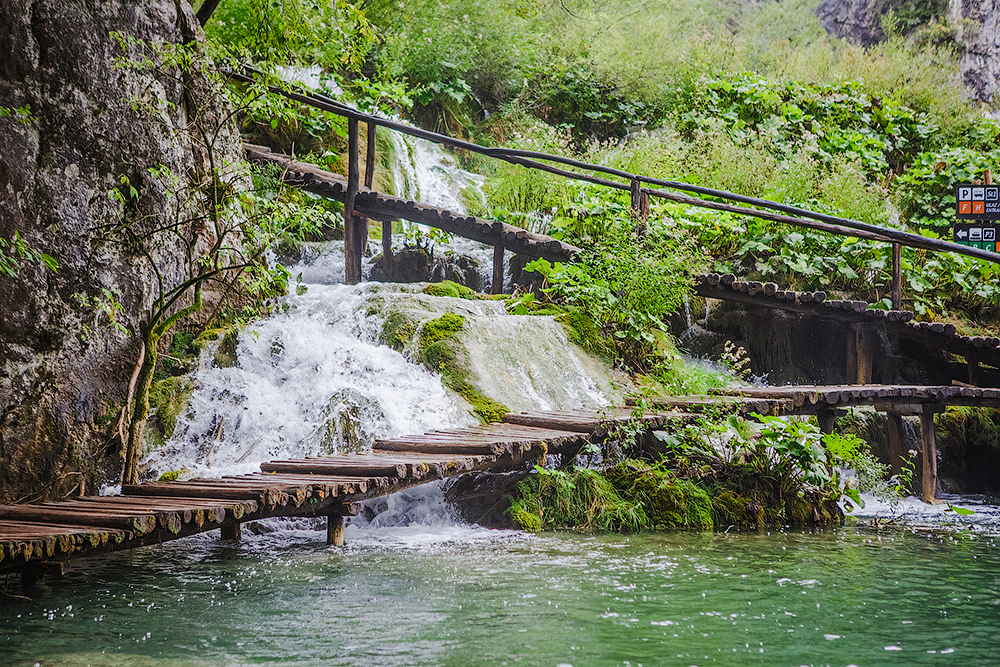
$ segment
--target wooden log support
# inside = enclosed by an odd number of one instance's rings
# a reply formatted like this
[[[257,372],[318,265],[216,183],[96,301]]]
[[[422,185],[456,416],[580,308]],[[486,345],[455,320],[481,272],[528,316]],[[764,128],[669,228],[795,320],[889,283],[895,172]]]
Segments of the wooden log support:
[[[366,157],[364,179],[364,186],[368,189],[372,189],[375,170],[376,144],[376,139],[377,125],[368,122],[366,125],[367,130],[366,139]]]
[[[504,264],[504,233],[502,223],[493,222],[493,230],[497,240],[494,246],[492,285],[491,294],[503,294]]]
[[[891,292],[892,310],[898,311],[901,310],[901,244],[895,242],[892,247],[892,281]]]
[[[821,432],[825,434],[832,434],[835,429],[835,420],[836,416],[833,410],[825,409],[820,411],[816,414]]]
[[[359,135],[358,122],[356,118],[349,118],[348,123],[349,135],[348,158],[348,178],[344,209],[345,239],[345,282],[350,285],[358,284],[361,280],[361,267],[364,245],[367,240],[367,220],[361,221],[360,217],[355,215],[355,204],[360,183],[359,154]],[[362,226],[364,230],[362,235]]]
[[[942,501],[936,500],[937,471],[937,461],[935,435],[934,420],[934,412],[926,412],[920,415],[921,429],[922,470],[921,489],[921,497],[924,502],[931,504],[938,504]]]
[[[848,335],[846,358],[846,381],[851,384],[866,385],[872,382],[872,369],[874,341],[874,332],[869,324],[855,323],[851,325],[851,331]]]
[[[903,453],[903,428],[902,415],[897,412],[887,412],[886,430],[890,456],[890,466],[892,475],[898,476],[902,473]]]
[[[241,527],[241,523],[237,521],[232,521],[234,522],[226,524],[221,527],[220,536],[221,540],[226,541],[233,541],[237,542],[241,540],[242,534]]]
[[[394,280],[393,253],[392,246],[392,233],[393,225],[392,221],[387,220],[382,222],[382,267],[384,275],[390,280]]]
[[[640,237],[644,235],[644,224],[648,220],[650,208],[649,195],[649,191],[642,188],[641,183],[638,179],[633,179],[630,184],[631,214],[638,224],[637,231]]]
[[[327,536],[326,541],[327,545],[340,547],[344,545],[344,517],[339,514],[328,515],[327,530]]]
[[[982,370],[979,359],[969,353],[964,357],[966,358],[967,374],[967,382],[971,385],[977,386],[981,383],[982,377]]]

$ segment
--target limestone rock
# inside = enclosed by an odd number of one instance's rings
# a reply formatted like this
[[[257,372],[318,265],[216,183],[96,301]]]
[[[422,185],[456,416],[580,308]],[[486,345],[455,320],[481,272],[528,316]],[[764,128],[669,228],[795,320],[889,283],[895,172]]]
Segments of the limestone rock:
[[[160,76],[115,67],[122,50],[109,33],[116,32],[141,40],[184,44],[203,37],[188,0],[147,0],[140,4],[121,0],[7,0],[0,4],[0,101],[8,109],[29,109],[29,117],[7,114],[0,121],[0,237],[10,239],[16,231],[35,249],[53,256],[59,263],[58,274],[32,264],[21,265],[18,277],[0,276],[0,502],[64,496],[73,489],[91,491],[104,479],[100,468],[113,468],[121,454],[112,433],[137,356],[137,341],[109,326],[108,318],[81,300],[113,299],[122,305],[117,321],[134,333],[141,313],[149,309],[156,279],[139,253],[114,238],[100,242],[102,230],[129,220],[138,236],[167,221],[176,202],[147,168],[163,165],[179,176],[181,188],[208,170],[208,153],[182,130],[195,115],[217,123],[219,156],[234,160],[239,154],[238,134],[225,120],[227,110],[199,104],[192,94],[210,89],[204,72],[194,69],[177,76]],[[167,283],[182,275],[183,265],[175,247],[153,248]],[[107,193],[122,186],[123,175],[140,196],[121,204]],[[138,110],[130,101],[141,100],[148,110]]]

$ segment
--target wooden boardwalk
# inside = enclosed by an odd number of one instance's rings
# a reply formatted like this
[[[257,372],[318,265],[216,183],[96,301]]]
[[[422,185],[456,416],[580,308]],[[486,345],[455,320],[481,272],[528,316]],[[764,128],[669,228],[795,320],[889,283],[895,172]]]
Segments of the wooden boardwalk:
[[[777,284],[742,280],[732,274],[706,274],[696,278],[695,292],[702,297],[731,301],[795,312],[849,323],[861,333],[868,327],[878,325],[890,334],[920,342],[932,349],[941,350],[963,357],[969,365],[969,383],[977,384],[978,367],[981,363],[1000,369],[1000,338],[989,336],[968,336],[959,334],[954,324],[937,322],[916,322],[914,312],[903,310],[882,310],[865,301],[832,299],[823,291],[816,292],[781,290]],[[856,372],[858,384],[866,384],[871,379],[866,377],[863,367]],[[864,344],[853,346],[864,348]]]
[[[507,414],[503,423],[439,431],[378,441],[370,452],[355,455],[310,457],[266,462],[257,474],[126,485],[119,496],[83,497],[37,505],[0,506],[0,571],[19,571],[29,585],[47,568],[59,568],[72,558],[157,544],[220,528],[223,539],[239,539],[241,523],[273,517],[328,517],[327,543],[343,544],[343,517],[357,514],[358,502],[474,470],[506,471],[525,466],[551,453],[573,458],[586,444],[604,439],[612,428],[638,416],[648,429],[689,422],[700,412],[710,408],[774,415],[817,415],[824,431],[831,432],[836,409],[866,405],[887,413],[890,445],[894,458],[902,457],[902,415],[917,415],[921,420],[924,500],[934,502],[936,472],[933,415],[951,405],[1000,408],[1000,390],[958,386],[931,386],[840,385],[834,386],[737,387],[706,396],[648,399],[646,410],[624,407]]]
[[[77,557],[152,545],[219,528],[224,539],[239,539],[241,523],[272,517],[328,517],[327,543],[343,544],[343,517],[356,514],[358,502],[474,470],[510,470],[553,453],[573,457],[586,444],[604,437],[609,429],[633,417],[633,410],[626,407],[548,412],[508,414],[504,423],[441,431],[377,441],[371,452],[357,455],[311,457],[262,463],[260,473],[218,478],[125,485],[120,496],[84,497],[38,505],[0,506],[0,571],[21,571],[25,581],[31,583],[45,567],[53,567]],[[648,428],[662,427],[668,420],[687,420],[690,415],[671,409],[643,413],[641,419]]]

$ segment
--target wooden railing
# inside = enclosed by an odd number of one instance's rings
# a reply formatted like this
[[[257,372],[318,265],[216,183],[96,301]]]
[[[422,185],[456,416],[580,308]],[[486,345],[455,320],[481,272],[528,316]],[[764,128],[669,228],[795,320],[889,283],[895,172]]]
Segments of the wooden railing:
[[[356,194],[360,179],[358,122],[366,123],[368,136],[365,178],[365,185],[370,187],[374,166],[375,133],[378,126],[453,148],[464,150],[571,179],[630,192],[633,211],[641,218],[649,209],[649,197],[655,197],[687,205],[734,213],[839,235],[892,244],[892,308],[899,310],[901,298],[901,246],[934,251],[955,253],[1000,264],[1000,255],[984,250],[846,218],[826,214],[768,200],[671,180],[657,178],[541,152],[483,146],[414,127],[397,121],[361,111],[316,92],[298,92],[287,87],[269,86],[270,92],[347,118],[349,135],[348,203],[353,201],[352,190]],[[367,235],[367,221],[358,221],[351,206],[345,206],[345,241],[345,252],[347,256],[347,282],[353,284],[361,280],[361,255]],[[244,73],[230,72],[229,77],[235,81],[253,83],[259,72],[247,69]],[[712,201],[670,191],[687,192],[724,201]],[[563,169],[555,164],[593,172],[589,174]],[[383,245],[389,235],[383,232]]]

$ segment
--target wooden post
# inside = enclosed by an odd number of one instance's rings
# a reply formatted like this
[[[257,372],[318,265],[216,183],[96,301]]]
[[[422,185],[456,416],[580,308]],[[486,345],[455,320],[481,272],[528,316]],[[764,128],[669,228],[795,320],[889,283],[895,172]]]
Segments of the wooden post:
[[[348,179],[344,210],[345,232],[345,280],[348,285],[358,284],[361,280],[361,263],[363,244],[366,240],[367,232],[367,220],[364,224],[365,230],[365,237],[360,237],[360,226],[354,213],[354,208],[360,180],[359,165],[358,161],[359,145],[358,120],[354,118],[348,118],[349,137],[348,158]]]
[[[832,434],[835,429],[835,412],[832,410],[822,410],[817,413],[817,418],[821,432],[825,434]]]
[[[382,226],[382,243],[383,257],[382,261],[383,271],[386,277],[390,280],[394,280],[393,267],[392,240],[392,229],[393,225],[392,221],[383,221]]]
[[[328,516],[327,535],[327,545],[336,546],[344,546],[344,517],[339,514]]]
[[[499,222],[493,222],[493,231],[497,239],[494,246],[493,277],[491,294],[503,294],[503,284],[504,268],[503,264],[504,256],[503,233],[503,225]]]
[[[967,376],[968,374],[967,381],[970,385],[979,386],[982,378],[982,370],[979,359],[972,355],[966,354]]]
[[[225,541],[241,541],[241,522],[234,522],[230,524],[226,524],[221,527],[221,539]]]
[[[894,242],[892,250],[892,279],[891,298],[893,310],[901,310],[901,244]]]
[[[922,472],[921,495],[923,501],[932,504],[940,504],[935,498],[937,479],[936,458],[936,448],[934,422],[934,413],[927,411],[920,415],[921,427]]]
[[[641,188],[641,184],[639,180],[632,180],[630,184],[631,211],[634,218],[638,224],[636,230],[640,236],[644,235],[645,230],[644,223],[648,220],[649,210],[649,192]]]
[[[868,326],[863,323],[853,323],[851,327],[851,332],[848,336],[846,367],[846,383],[851,384],[870,384],[872,379],[872,361],[873,333]]]

